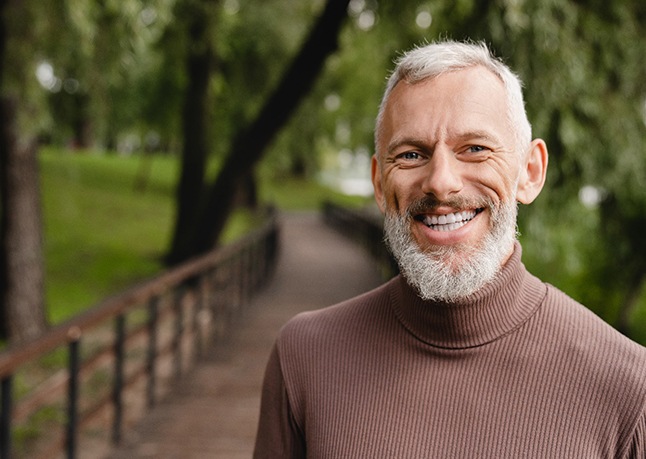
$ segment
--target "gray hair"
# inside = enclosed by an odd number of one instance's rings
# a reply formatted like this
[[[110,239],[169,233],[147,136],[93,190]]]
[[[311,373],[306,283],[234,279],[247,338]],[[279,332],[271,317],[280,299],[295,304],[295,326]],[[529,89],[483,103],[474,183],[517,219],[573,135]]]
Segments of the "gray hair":
[[[396,66],[388,81],[380,106],[376,122],[375,135],[375,145],[377,153],[386,102],[395,87],[402,80],[408,83],[413,84],[440,76],[442,74],[477,66],[482,66],[499,78],[503,84],[507,97],[507,116],[516,138],[516,148],[523,152],[527,149],[531,141],[531,126],[528,120],[524,105],[521,80],[504,63],[493,55],[485,43],[479,43],[450,41],[443,41],[415,48],[402,55],[396,62]]]

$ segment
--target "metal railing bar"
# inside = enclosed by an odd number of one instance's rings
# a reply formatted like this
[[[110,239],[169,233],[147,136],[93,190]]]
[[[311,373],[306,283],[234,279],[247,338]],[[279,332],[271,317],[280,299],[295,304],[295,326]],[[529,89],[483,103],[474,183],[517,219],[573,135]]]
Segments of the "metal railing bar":
[[[96,403],[92,407],[88,408],[79,414],[78,422],[78,426],[82,427],[87,425],[109,405],[112,405],[113,401],[113,394],[110,393],[104,396]],[[122,385],[123,393],[138,383],[142,378],[147,377],[147,371],[146,367],[142,365],[128,375],[124,377]],[[122,422],[121,426],[125,425],[125,417],[126,411],[122,409]]]
[[[73,459],[76,457],[77,435],[78,431],[77,427],[78,409],[78,397],[79,393],[78,386],[79,362],[80,356],[80,339],[73,339],[69,344],[69,375],[68,400],[66,438],[66,450],[68,459]]]
[[[60,325],[53,327],[35,340],[16,346],[10,346],[0,356],[0,378],[11,373],[20,365],[44,353],[69,341],[69,334],[78,330],[82,332],[92,328],[108,319],[146,302],[154,296],[160,295],[166,291],[172,286],[179,284],[214,265],[225,262],[233,256],[252,240],[261,238],[270,226],[274,224],[273,220],[243,239],[202,256],[161,274],[148,281],[144,282],[99,303],[84,313]]]
[[[11,452],[11,430],[12,408],[12,376],[5,376],[0,383],[1,400],[0,423],[0,459],[9,459]]]
[[[113,405],[115,397],[114,393],[108,393],[91,406],[81,412],[77,412],[76,419],[76,427],[79,428],[87,425],[109,405]],[[127,376],[123,373],[121,385],[122,393],[136,384],[144,377],[149,377],[149,371],[147,361],[136,367],[134,371],[130,372]],[[61,434],[59,439],[52,441],[46,450],[50,451],[54,451],[61,446],[65,446],[65,436]],[[167,346],[161,352],[157,353],[157,357],[172,356],[172,343],[169,342]],[[128,343],[128,337],[141,334],[141,328],[131,331],[127,336],[124,332],[123,342]],[[85,365],[79,365],[78,373],[79,377],[85,370]],[[65,375],[64,380],[58,382],[66,385],[69,383],[67,375]],[[49,457],[52,453],[47,453],[42,457]],[[110,350],[111,355],[116,353]],[[123,408],[121,418],[123,421]]]
[[[67,386],[68,382],[68,373],[66,369],[60,369],[54,377],[51,377],[45,381],[20,400],[14,404],[12,416],[13,422],[18,423],[26,419],[35,412],[38,408],[47,403],[58,398],[63,392]],[[92,372],[102,365],[106,364],[115,358],[114,346],[111,348],[105,348],[86,358],[80,363],[79,376],[82,380],[83,375]],[[131,330],[124,338],[124,347],[141,336],[147,335],[149,332],[147,323]]]
[[[180,378],[182,371],[183,356],[182,355],[182,337],[184,329],[184,318],[183,303],[185,296],[185,288],[179,287],[174,297],[173,309],[175,314],[174,325],[175,325],[172,346],[174,357],[174,376],[176,380]]]
[[[68,383],[68,374],[67,369],[60,369],[54,377],[50,377],[39,386],[34,389],[27,395],[15,403],[12,415],[13,422],[20,422],[26,419],[44,404],[56,399],[63,393]],[[92,372],[102,365],[107,364],[115,358],[115,353],[114,348],[105,348],[86,358],[80,364],[79,373],[79,377]],[[144,324],[131,330],[124,338],[124,346],[127,347],[129,343],[149,333],[147,324]]]
[[[196,338],[194,353],[194,357],[197,361],[202,357],[206,340],[204,333],[203,323],[201,319],[206,310],[207,286],[207,282],[208,278],[206,274],[202,274],[198,280],[197,287],[195,290],[196,297],[193,305],[192,316],[192,326],[194,330]]]
[[[120,314],[115,319],[115,341],[114,352],[115,356],[112,401],[114,409],[112,428],[112,440],[115,445],[120,442],[121,436],[123,413],[122,395],[123,389],[124,361],[126,333],[125,329],[126,325],[126,319],[124,314]]]
[[[157,347],[157,342],[158,332],[157,334],[158,319],[159,297],[155,297],[148,303],[148,324],[149,340],[147,352],[147,369],[148,377],[146,393],[147,395],[147,407],[149,408],[153,407],[156,401],[156,369]]]
[[[12,427],[16,422],[18,413],[24,421],[38,409],[63,398],[67,387],[66,420],[56,440],[46,443],[56,449],[40,450],[47,458],[62,451],[71,459],[78,455],[81,430],[104,414],[110,403],[113,408],[111,443],[120,442],[126,418],[125,392],[147,376],[142,401],[150,409],[160,391],[158,377],[163,383],[163,393],[171,389],[173,382],[194,366],[206,347],[207,338],[212,342],[221,334],[229,334],[232,323],[244,309],[253,292],[266,281],[275,261],[277,232],[276,220],[273,215],[267,223],[243,239],[170,270],[99,303],[85,313],[51,329],[33,341],[10,347],[0,353],[0,402],[0,459],[10,459]],[[60,370],[61,378],[51,377],[33,389],[15,406],[11,388],[15,370],[25,363],[32,362],[49,352],[65,345],[68,349],[68,369]],[[81,339],[92,329],[108,321],[113,319],[115,330],[113,341],[87,356],[81,357]],[[81,387],[92,383],[92,376],[105,370],[112,374],[112,390],[106,385],[94,396],[81,395]],[[126,328],[127,315],[136,308],[147,312],[143,323]],[[94,346],[83,338],[83,345]],[[140,315],[132,316],[138,323]]]

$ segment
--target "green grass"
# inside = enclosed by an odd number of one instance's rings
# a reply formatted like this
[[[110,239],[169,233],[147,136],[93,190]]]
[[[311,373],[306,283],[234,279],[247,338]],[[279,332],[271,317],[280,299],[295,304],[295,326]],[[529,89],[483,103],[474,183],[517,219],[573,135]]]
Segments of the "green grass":
[[[46,295],[50,320],[58,322],[85,309],[92,304],[140,279],[158,272],[161,266],[160,259],[168,242],[173,214],[172,193],[175,174],[175,161],[166,157],[144,158],[111,156],[95,154],[45,150],[40,155],[45,233],[46,281]],[[135,188],[138,174],[148,167],[147,183],[144,188]]]
[[[116,293],[140,280],[151,276],[163,269],[162,260],[170,240],[174,215],[174,192],[178,163],[177,157],[168,156],[119,156],[87,152],[79,153],[53,149],[43,149],[40,154],[40,160],[45,232],[46,284],[46,298],[49,318],[52,323],[58,323],[79,313],[108,296]],[[290,179],[272,180],[266,178],[260,181],[261,202],[272,203],[285,210],[318,209],[324,199],[329,199],[347,205],[363,205],[367,199],[346,197],[310,180]],[[222,238],[223,242],[229,242],[259,224],[259,217],[249,212],[241,211],[235,213],[228,223]]]

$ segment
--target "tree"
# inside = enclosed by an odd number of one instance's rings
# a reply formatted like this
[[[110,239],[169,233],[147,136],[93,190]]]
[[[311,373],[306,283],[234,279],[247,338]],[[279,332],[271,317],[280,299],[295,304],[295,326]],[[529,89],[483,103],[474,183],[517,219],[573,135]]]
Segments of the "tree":
[[[214,15],[218,5],[215,0],[203,0],[199,1],[188,1],[177,5],[183,10],[178,15],[187,28],[186,59],[186,71],[187,79],[182,116],[182,130],[183,144],[181,158],[181,173],[176,194],[176,217],[169,260],[182,259],[180,254],[188,252],[191,242],[190,237],[195,226],[204,185],[206,165],[210,151],[209,142],[210,103],[209,88],[212,75],[214,56],[212,46],[212,36],[215,19]]]
[[[0,190],[2,199],[0,233],[0,316],[0,335],[15,342],[22,341],[39,334],[47,327],[44,311],[44,276],[41,215],[36,136],[26,128],[26,118],[33,105],[26,95],[28,89],[24,79],[32,63],[28,46],[34,43],[31,26],[34,5],[30,2],[17,0],[1,0],[0,8]]]
[[[447,9],[460,22],[455,32],[459,38],[468,34],[471,39],[484,39],[519,73],[526,84],[526,103],[535,134],[546,139],[550,153],[550,169],[546,188],[533,210],[522,212],[521,224],[524,230],[532,233],[524,245],[525,255],[541,262],[533,266],[547,281],[567,287],[567,291],[625,333],[631,334],[631,315],[642,294],[646,276],[646,247],[642,235],[645,227],[646,195],[643,184],[646,179],[644,105],[646,101],[646,90],[642,83],[646,77],[643,61],[646,57],[646,6],[640,1],[615,2],[571,1],[557,3],[540,0],[529,0],[522,3],[474,2],[465,9],[466,2],[455,3]]]
[[[646,134],[643,113],[646,91],[642,83],[646,75],[642,63],[646,57],[645,9],[643,2],[567,2],[557,5],[537,1],[529,3],[527,11],[508,11],[508,25],[493,36],[496,44],[528,82],[527,101],[536,133],[545,136],[551,151],[551,174],[540,212],[542,218],[549,214],[552,227],[542,235],[536,234],[544,247],[556,246],[573,232],[568,228],[588,225],[575,245],[564,246],[562,254],[553,251],[546,259],[552,267],[569,257],[575,275],[580,279],[578,287],[571,293],[625,333],[630,334],[630,315],[641,293],[646,273],[646,248],[642,236],[646,223],[643,217],[646,207],[644,145]],[[579,199],[581,190],[596,191],[596,197],[590,202]],[[527,223],[537,225],[538,212]],[[559,280],[553,273],[549,280],[558,284]],[[532,250],[545,253],[545,249],[535,246]],[[517,38],[509,41],[510,33]]]
[[[307,112],[308,121],[327,127],[326,132],[319,131],[313,144],[326,144],[330,150],[355,149],[362,144],[369,144],[372,128],[376,107],[367,105],[365,101],[376,101],[383,86],[383,76],[391,67],[397,53],[414,45],[439,38],[485,40],[524,80],[528,112],[536,135],[546,139],[550,153],[548,183],[539,200],[528,209],[522,208],[520,218],[525,261],[540,277],[562,288],[621,330],[635,337],[635,313],[644,314],[646,258],[643,236],[646,210],[646,162],[644,156],[646,90],[644,86],[646,50],[646,4],[640,1],[604,2],[589,0],[554,2],[543,0],[526,0],[522,2],[476,1],[405,1],[399,2],[352,2],[351,13],[355,27],[345,28],[342,49],[319,87],[319,101],[326,93],[338,96],[338,108],[333,113]],[[334,124],[342,123],[351,134],[341,141],[334,137]],[[299,119],[293,132],[305,131]],[[592,193],[592,201],[578,197]]]
[[[191,230],[191,235],[185,239],[191,241],[191,246],[180,252],[171,253],[169,257],[170,262],[178,262],[213,248],[217,243],[218,238],[231,211],[234,203],[236,186],[242,180],[253,170],[276,135],[289,118],[302,99],[311,88],[327,57],[338,49],[338,35],[347,13],[348,1],[329,0],[320,16],[303,45],[278,84],[261,109],[255,120],[248,126],[240,130],[234,137],[231,147],[215,180],[208,191],[197,215],[196,223]]]

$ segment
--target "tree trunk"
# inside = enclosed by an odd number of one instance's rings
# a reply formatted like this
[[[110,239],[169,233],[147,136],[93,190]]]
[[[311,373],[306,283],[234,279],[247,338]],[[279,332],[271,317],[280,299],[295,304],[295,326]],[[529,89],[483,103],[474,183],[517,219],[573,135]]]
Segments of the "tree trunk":
[[[33,337],[44,331],[47,325],[44,309],[44,269],[41,214],[37,146],[35,139],[20,139],[15,121],[19,104],[16,99],[4,97],[0,101],[1,118],[0,151],[0,173],[2,177],[2,214],[0,231],[1,239],[1,284],[3,319],[3,333],[13,342],[20,342]]]
[[[4,300],[4,292],[6,291],[5,268],[5,250],[0,242],[0,340],[5,340],[9,338],[9,315]],[[3,91],[7,41],[6,17],[8,0],[0,0],[0,91]],[[0,194],[0,200],[4,198],[5,181],[2,165],[2,158],[5,150],[4,127],[0,125]],[[0,231],[3,226],[4,212],[0,207]],[[0,92],[0,117],[2,117],[2,105],[1,103],[2,97]],[[0,123],[2,123],[2,119],[0,118]]]
[[[20,135],[17,119],[20,102],[18,96],[8,94],[6,89],[8,28],[13,14],[20,15],[21,1],[0,0],[0,197],[0,336],[16,343],[40,334],[47,326],[44,309],[44,272],[40,197],[36,139],[26,139]]]
[[[202,8],[196,8],[188,13],[188,45],[187,70],[188,80],[183,110],[183,149],[181,157],[181,171],[176,193],[177,208],[172,242],[167,261],[171,264],[182,259],[182,254],[187,252],[199,209],[199,204],[203,193],[205,170],[209,151],[208,142],[209,83],[212,70],[213,55],[210,39],[211,24],[210,17]],[[213,0],[203,0],[203,9],[216,7]]]
[[[72,127],[74,136],[73,145],[74,149],[89,149],[92,145],[92,123],[90,118],[89,109],[90,99],[89,95],[80,91],[68,95],[72,100],[72,105],[74,112]]]
[[[236,208],[246,208],[253,211],[258,209],[259,206],[258,189],[257,183],[254,171],[250,170],[239,179],[237,184],[233,206]]]
[[[232,146],[216,179],[210,188],[205,205],[201,210],[199,219],[194,229],[190,250],[183,252],[181,259],[186,259],[212,249],[217,243],[220,234],[233,208],[236,186],[246,174],[254,169],[275,136],[286,123],[304,96],[308,93],[321,70],[327,57],[338,49],[338,36],[347,13],[348,0],[328,0],[324,10],[312,29],[306,41],[284,75],[277,87],[267,100],[256,119],[249,127],[238,132],[233,141]]]

